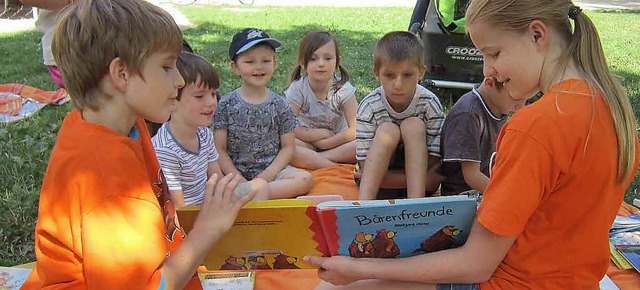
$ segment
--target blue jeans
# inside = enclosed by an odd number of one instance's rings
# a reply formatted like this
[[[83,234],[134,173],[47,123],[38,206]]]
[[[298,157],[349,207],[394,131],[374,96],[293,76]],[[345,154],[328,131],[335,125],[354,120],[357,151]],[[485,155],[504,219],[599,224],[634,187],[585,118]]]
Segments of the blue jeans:
[[[450,283],[452,284],[438,284],[436,289],[439,290],[478,290],[480,289],[478,284],[456,284]]]

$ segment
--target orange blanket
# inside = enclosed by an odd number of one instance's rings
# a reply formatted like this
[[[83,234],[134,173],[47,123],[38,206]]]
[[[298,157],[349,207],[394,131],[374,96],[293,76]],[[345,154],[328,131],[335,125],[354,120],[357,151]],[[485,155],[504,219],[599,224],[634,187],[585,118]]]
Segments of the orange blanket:
[[[60,105],[69,100],[67,91],[62,88],[55,91],[44,91],[37,88],[22,84],[15,84],[0,84],[0,118],[0,122],[14,122],[31,115],[49,104],[53,104]],[[24,102],[28,100],[31,102],[28,106],[24,106]]]
[[[321,281],[317,274],[317,270],[258,270],[256,276],[255,290],[270,290],[274,289],[281,290],[295,290],[314,289]],[[338,166],[317,170],[312,172],[314,179],[314,186],[309,195],[335,194],[341,195],[348,200],[353,200],[357,199],[357,193],[358,189],[353,180],[353,166],[347,165],[338,165]],[[640,289],[640,275],[634,270],[619,270],[612,262],[607,273],[617,286],[622,290]],[[622,212],[626,207],[621,207]]]

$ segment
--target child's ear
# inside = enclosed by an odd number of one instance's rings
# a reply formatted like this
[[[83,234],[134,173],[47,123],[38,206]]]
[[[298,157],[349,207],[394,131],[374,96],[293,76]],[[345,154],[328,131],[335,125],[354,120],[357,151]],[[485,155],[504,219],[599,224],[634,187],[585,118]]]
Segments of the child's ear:
[[[422,80],[426,72],[427,68],[425,64],[422,64],[419,68],[420,80]]]
[[[380,81],[379,76],[379,69],[374,67],[374,75],[377,80]]]
[[[547,26],[542,21],[538,20],[534,20],[528,25],[527,32],[531,38],[531,39],[538,48],[544,48],[548,42],[549,37],[548,30]]]
[[[495,84],[495,82],[493,78],[485,78],[483,82],[485,83],[483,84],[491,88],[494,88]]]
[[[238,67],[235,61],[231,61],[230,64],[230,65],[232,69],[236,75],[240,76],[240,71],[239,73]]]
[[[118,91],[123,92],[126,90],[127,84],[129,80],[130,74],[129,70],[126,64],[118,57],[117,57],[110,61],[108,74],[110,78],[113,85]]]

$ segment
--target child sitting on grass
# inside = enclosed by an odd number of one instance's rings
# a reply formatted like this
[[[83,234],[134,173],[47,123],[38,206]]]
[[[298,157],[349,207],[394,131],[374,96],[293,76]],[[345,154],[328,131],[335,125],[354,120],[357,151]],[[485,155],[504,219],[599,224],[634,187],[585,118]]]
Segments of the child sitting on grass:
[[[167,121],[179,89],[185,85],[175,65],[182,43],[182,34],[170,14],[148,2],[137,0],[84,0],[71,6],[61,19],[54,35],[52,49],[75,108],[63,121],[45,173],[39,203],[38,217],[35,233],[35,250],[37,261],[22,289],[169,289],[199,288],[200,283],[194,274],[209,250],[231,227],[241,207],[253,197],[251,193],[242,198],[235,198],[233,192],[241,178],[233,173],[226,176],[213,175],[207,183],[199,215],[190,234],[185,239],[175,219],[175,211],[145,124],[144,119],[159,123]]]
[[[435,170],[440,164],[440,131],[444,116],[439,99],[430,91],[418,84],[427,69],[424,63],[424,49],[420,40],[414,35],[405,31],[389,32],[378,41],[374,49],[374,74],[382,85],[365,97],[359,105],[357,115],[357,147],[356,156],[360,170],[356,168],[355,178],[359,186],[359,199],[374,199],[415,198],[430,195],[439,187],[440,179]]]
[[[349,75],[341,64],[337,40],[335,36],[325,31],[314,31],[306,34],[300,42],[298,57],[298,63],[291,75],[290,84],[284,93],[290,105],[300,122],[299,126],[294,130],[297,145],[293,159],[292,165],[314,170],[342,163],[355,163],[356,140],[355,142],[357,101],[355,95],[355,89],[349,82]],[[340,70],[340,79],[335,76],[336,70]],[[304,74],[301,73],[304,68]]]
[[[269,184],[269,199],[292,198],[306,193],[313,187],[313,177],[309,172],[303,171],[289,165],[295,150],[295,137],[293,131],[297,124],[296,117],[285,100],[267,88],[276,66],[275,49],[282,44],[260,29],[247,28],[234,35],[229,51],[232,69],[242,80],[242,86],[222,98],[216,110],[213,123],[216,148],[219,153],[219,163],[224,173],[240,173],[245,181],[257,178],[265,179]]]
[[[495,155],[495,146],[497,137],[509,114],[516,111],[524,106],[524,100],[514,100],[500,82],[493,78],[485,78],[482,83],[460,98],[449,111],[445,119],[441,135],[441,149],[443,156],[443,161],[441,167],[441,173],[443,177],[441,188],[441,195],[455,195],[472,189],[482,193],[488,185],[492,159]]]
[[[157,156],[166,178],[169,191],[176,207],[195,205],[200,205],[203,199],[206,181],[214,174],[223,175],[217,161],[218,155],[214,144],[213,133],[208,127],[212,121],[213,114],[217,106],[217,101],[219,82],[218,76],[213,66],[207,61],[201,57],[191,53],[182,51],[177,61],[177,68],[185,81],[185,86],[178,90],[178,94],[170,120],[162,125],[152,140]],[[257,192],[254,199],[268,199],[268,193],[267,181],[258,177],[249,182],[250,187]]]

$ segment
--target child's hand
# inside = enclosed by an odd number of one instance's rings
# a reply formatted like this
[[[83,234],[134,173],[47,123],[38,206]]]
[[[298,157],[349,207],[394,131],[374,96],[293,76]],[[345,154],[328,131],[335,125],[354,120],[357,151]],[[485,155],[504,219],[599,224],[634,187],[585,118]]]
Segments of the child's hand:
[[[316,128],[318,129],[314,129],[314,133],[318,135],[321,139],[325,139],[331,137],[335,134],[333,131],[326,129]]]
[[[253,191],[239,198],[234,194],[234,190],[241,180],[241,175],[230,173],[220,179],[217,174],[212,175],[207,182],[206,186],[204,199],[194,228],[199,227],[199,230],[207,232],[213,235],[219,235],[225,233],[229,230],[236,218],[239,211],[246,203],[252,199],[255,194]]]
[[[318,272],[318,276],[322,279],[334,285],[344,285],[352,283],[361,279],[358,276],[355,270],[354,271],[356,262],[355,258],[344,256],[323,257],[315,256],[305,256],[303,258],[304,262],[314,265],[319,266]]]

